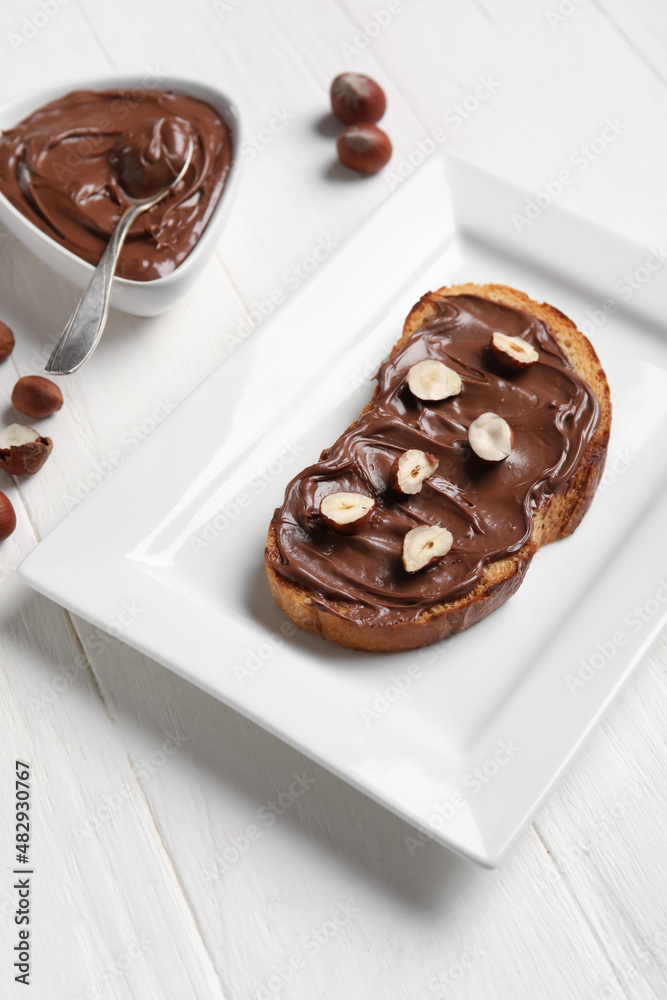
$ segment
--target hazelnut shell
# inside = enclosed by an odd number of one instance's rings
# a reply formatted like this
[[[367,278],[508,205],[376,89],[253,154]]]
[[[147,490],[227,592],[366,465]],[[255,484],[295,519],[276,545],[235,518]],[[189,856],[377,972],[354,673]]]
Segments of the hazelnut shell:
[[[12,476],[32,476],[44,465],[52,450],[54,444],[50,438],[40,436],[37,440],[20,445],[7,448],[0,448],[0,468]]]

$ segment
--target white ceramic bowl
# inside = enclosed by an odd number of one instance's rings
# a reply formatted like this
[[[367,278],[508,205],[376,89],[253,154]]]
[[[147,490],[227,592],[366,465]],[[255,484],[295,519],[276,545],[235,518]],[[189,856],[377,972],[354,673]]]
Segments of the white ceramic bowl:
[[[230,130],[232,143],[232,157],[231,170],[221,196],[205,229],[189,256],[170,274],[150,281],[138,281],[122,278],[114,278],[111,305],[130,314],[149,316],[163,312],[188,290],[215,249],[235,195],[239,173],[238,151],[241,143],[239,116],[235,105],[225,94],[213,87],[191,80],[169,76],[147,79],[146,75],[126,75],[79,80],[36,91],[0,106],[0,131],[10,128],[48,102],[79,88],[92,90],[146,88],[170,90],[179,95],[189,95],[209,103],[217,112]],[[0,193],[0,223],[41,260],[63,277],[83,290],[90,280],[94,267],[53,240],[34,225]]]

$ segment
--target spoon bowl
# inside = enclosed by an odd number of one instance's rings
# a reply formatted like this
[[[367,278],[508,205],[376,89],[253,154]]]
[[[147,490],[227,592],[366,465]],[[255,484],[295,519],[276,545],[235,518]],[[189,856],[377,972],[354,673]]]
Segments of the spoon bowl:
[[[98,344],[104,330],[108,314],[113,279],[121,250],[132,224],[139,215],[155,206],[182,181],[190,165],[195,145],[190,139],[182,167],[179,172],[168,185],[150,197],[139,199],[133,197],[121,187],[121,192],[128,205],[122,213],[88,285],[68,322],[45,367],[45,371],[50,374],[63,375],[70,374],[79,369],[92,354]]]

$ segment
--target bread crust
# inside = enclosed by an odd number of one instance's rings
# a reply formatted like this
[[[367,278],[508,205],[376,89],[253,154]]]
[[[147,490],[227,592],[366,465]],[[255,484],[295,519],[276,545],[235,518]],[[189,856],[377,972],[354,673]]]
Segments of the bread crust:
[[[594,348],[568,317],[551,305],[534,301],[522,292],[504,285],[467,283],[444,287],[424,295],[407,316],[401,337],[391,351],[391,357],[402,349],[405,343],[437,310],[437,298],[466,294],[474,295],[528,312],[544,322],[579,376],[585,380],[596,395],[600,410],[599,424],[573,477],[563,489],[546,498],[535,512],[532,536],[515,554],[488,564],[481,580],[471,592],[454,601],[432,606],[415,621],[388,625],[372,625],[359,623],[347,617],[345,601],[333,605],[337,613],[319,604],[313,591],[280,576],[270,563],[268,557],[279,558],[273,525],[269,528],[265,556],[269,584],[277,604],[303,630],[321,633],[323,637],[348,648],[376,652],[396,652],[432,644],[475,624],[502,605],[519,587],[534,555],[540,547],[572,533],[580,523],[591,503],[604,469],[611,424],[611,404],[608,383]],[[372,405],[378,388],[362,413]]]

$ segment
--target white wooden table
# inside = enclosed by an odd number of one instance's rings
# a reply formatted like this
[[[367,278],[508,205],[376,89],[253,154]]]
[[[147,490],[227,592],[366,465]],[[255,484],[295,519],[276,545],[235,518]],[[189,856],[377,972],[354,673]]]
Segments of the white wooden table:
[[[147,659],[19,585],[13,572],[20,559],[211,371],[257,323],[251,313],[278,291],[286,298],[302,284],[302,265],[320,243],[339,245],[391,190],[391,173],[436,128],[445,129],[447,146],[537,192],[600,134],[608,117],[622,123],[617,140],[581,169],[561,202],[649,245],[666,239],[667,12],[663,0],[374,0],[68,0],[5,0],[0,7],[1,96],[107,72],[168,72],[214,82],[238,99],[249,136],[259,137],[219,251],[192,292],[166,316],[144,321],[115,313],[96,357],[64,386],[67,405],[47,424],[57,446],[46,468],[31,481],[0,484],[17,506],[19,529],[0,549],[0,782],[0,996],[62,1000],[103,997],[169,1000],[458,997],[479,1000],[654,998],[667,996],[667,784],[665,780],[666,647],[659,647],[643,666],[507,862],[496,872],[483,871],[431,843],[411,853],[405,847],[406,824],[249,722]],[[0,371],[3,421],[13,420],[8,398],[17,375],[38,372],[78,295],[4,233],[0,243],[0,315],[17,333],[17,349]],[[326,120],[329,82],[346,67],[368,72],[384,85],[390,103],[384,124],[394,141],[394,161],[376,178],[350,180],[333,166],[334,140]],[[12,979],[15,943],[13,772],[16,757],[32,764],[32,965],[30,993]],[[286,806],[295,773],[308,789]],[[276,112],[287,122],[279,132],[268,125]]]

